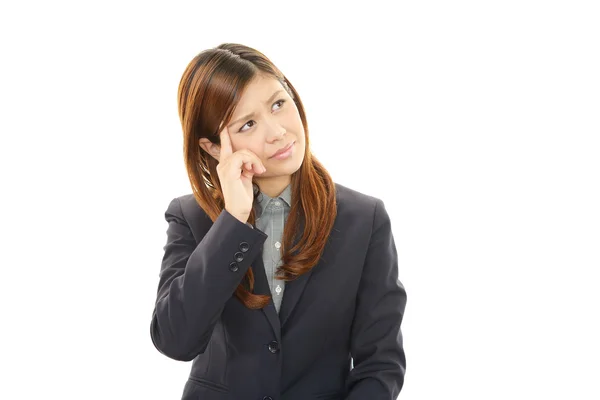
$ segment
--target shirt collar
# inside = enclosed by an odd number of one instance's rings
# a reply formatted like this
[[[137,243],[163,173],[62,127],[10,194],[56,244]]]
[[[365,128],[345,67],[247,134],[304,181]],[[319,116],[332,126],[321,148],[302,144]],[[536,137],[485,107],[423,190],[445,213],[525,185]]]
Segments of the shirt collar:
[[[258,216],[262,215],[262,210],[264,210],[271,200],[276,199],[270,197],[261,191],[260,192],[257,198],[258,204],[260,208],[256,210]],[[277,198],[283,200],[291,208],[291,181]]]

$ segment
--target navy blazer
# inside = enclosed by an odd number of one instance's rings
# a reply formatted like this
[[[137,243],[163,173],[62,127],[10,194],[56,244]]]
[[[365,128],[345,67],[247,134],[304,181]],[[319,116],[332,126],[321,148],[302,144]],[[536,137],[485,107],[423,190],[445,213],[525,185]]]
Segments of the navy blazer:
[[[332,399],[359,400],[395,400],[403,385],[406,364],[401,331],[401,325],[406,303],[406,292],[398,277],[397,254],[389,217],[382,200],[356,191],[336,183],[337,216],[329,240],[317,265],[309,272],[286,284],[279,315],[271,301],[264,309],[256,310],[247,309],[233,294],[250,265],[255,273],[255,293],[271,295],[262,260],[262,250],[267,234],[242,223],[224,209],[214,223],[189,194],[172,199],[165,213],[168,225],[156,301],[150,325],[153,344],[163,354],[175,360],[193,361],[189,377],[183,389],[182,400],[291,400]]]

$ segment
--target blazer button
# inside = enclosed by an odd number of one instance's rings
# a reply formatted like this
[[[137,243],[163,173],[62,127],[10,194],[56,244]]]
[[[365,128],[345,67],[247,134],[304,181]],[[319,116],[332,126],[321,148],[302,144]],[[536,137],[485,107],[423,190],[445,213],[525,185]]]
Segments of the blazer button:
[[[265,396],[264,395],[263,400],[273,400],[272,397],[268,396]]]
[[[239,249],[243,252],[245,253],[246,252],[249,250],[249,244],[246,242],[241,242],[239,246]]]
[[[244,254],[240,252],[236,252],[234,255],[234,257],[235,261],[239,262],[243,261],[244,257]]]
[[[277,341],[273,341],[269,343],[268,348],[272,353],[277,353],[279,350],[279,345]]]
[[[235,272],[239,270],[239,266],[238,265],[236,262],[231,262],[229,266],[229,269],[233,272]]]

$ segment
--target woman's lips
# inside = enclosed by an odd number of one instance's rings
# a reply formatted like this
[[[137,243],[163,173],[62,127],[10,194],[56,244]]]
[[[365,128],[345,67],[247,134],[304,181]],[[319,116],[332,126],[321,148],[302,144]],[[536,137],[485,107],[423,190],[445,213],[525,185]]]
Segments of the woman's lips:
[[[271,158],[276,159],[284,159],[291,155],[293,148],[295,144],[295,141],[289,145],[287,149],[282,152],[278,154],[273,155]]]

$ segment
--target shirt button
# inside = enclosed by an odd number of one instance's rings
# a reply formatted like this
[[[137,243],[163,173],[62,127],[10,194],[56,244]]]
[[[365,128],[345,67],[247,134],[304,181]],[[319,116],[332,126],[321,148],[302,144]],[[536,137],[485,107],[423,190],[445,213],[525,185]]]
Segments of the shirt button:
[[[277,353],[279,350],[279,345],[277,341],[273,341],[269,343],[268,347],[269,351],[273,353]]]
[[[239,270],[239,266],[238,265],[236,262],[231,262],[229,266],[229,269],[233,272],[235,272]]]
[[[281,247],[281,243],[280,242],[276,242],[274,246],[278,249]]]
[[[281,204],[279,201],[275,201],[274,203],[277,207],[278,206]]]

